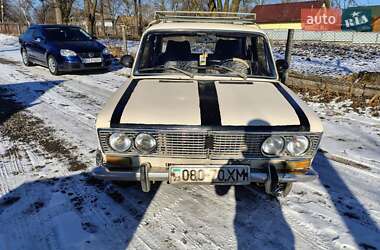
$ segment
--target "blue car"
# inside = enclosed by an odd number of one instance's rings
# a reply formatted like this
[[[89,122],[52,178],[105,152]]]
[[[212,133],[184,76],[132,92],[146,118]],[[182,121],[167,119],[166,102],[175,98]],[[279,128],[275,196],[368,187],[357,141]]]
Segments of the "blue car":
[[[20,50],[24,65],[29,66],[36,64],[47,66],[49,70],[53,75],[57,75],[63,72],[68,72],[85,70],[90,69],[107,69],[112,61],[112,57],[108,49],[85,31],[79,27],[62,25],[31,25],[27,31],[20,36],[19,41],[21,46]]]

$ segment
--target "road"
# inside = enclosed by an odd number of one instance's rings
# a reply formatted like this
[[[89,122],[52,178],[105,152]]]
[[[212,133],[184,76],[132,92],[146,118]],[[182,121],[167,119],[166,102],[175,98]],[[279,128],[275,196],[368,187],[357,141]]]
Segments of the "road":
[[[292,193],[285,199],[273,199],[251,187],[178,186],[156,183],[151,193],[142,193],[139,187],[133,185],[121,187],[108,182],[94,180],[89,175],[93,167],[97,145],[95,130],[96,114],[111,95],[126,80],[123,69],[116,69],[111,72],[93,72],[89,74],[69,74],[58,76],[51,76],[47,69],[38,66],[26,67],[21,65],[17,45],[0,46],[0,197],[0,249],[207,249],[380,249],[380,194],[379,190],[380,172],[380,120],[358,114],[339,114],[340,105],[310,104],[323,119],[326,132],[322,146],[332,152],[366,164],[370,168],[362,169],[332,161],[319,153],[313,164],[320,176],[319,180],[311,183],[295,185]]]

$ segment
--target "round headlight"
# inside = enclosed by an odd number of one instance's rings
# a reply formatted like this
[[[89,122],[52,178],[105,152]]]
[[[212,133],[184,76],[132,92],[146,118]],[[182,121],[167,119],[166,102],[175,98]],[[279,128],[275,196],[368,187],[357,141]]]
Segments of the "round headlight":
[[[268,137],[263,143],[261,148],[263,153],[269,155],[279,155],[282,151],[284,147],[284,139],[280,136],[270,136],[272,137]]]
[[[111,54],[108,48],[104,48],[102,52],[102,54],[107,55]]]
[[[137,149],[138,150],[143,153],[149,153],[153,151],[156,147],[157,144],[155,139],[151,135],[143,133],[139,134],[138,134],[135,139],[135,146]]]
[[[127,137],[128,136],[122,133],[113,133],[109,138],[109,144],[113,150],[114,150],[121,153],[126,151],[131,148],[132,143],[131,139]]]
[[[286,148],[289,153],[293,156],[299,156],[305,153],[309,147],[309,141],[307,137],[305,136],[293,136],[292,138],[287,144]]]

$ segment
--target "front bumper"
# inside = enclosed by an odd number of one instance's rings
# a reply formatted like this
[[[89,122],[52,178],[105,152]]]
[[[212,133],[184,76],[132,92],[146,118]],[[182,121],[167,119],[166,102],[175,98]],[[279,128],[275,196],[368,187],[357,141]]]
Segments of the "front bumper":
[[[74,57],[63,58],[63,60],[58,63],[58,67],[59,71],[67,72],[74,71],[93,70],[100,69],[104,69],[111,65],[112,63],[112,58],[110,57],[104,57],[102,58],[102,62],[96,63],[88,63],[86,64],[81,61],[80,57]]]
[[[94,177],[101,179],[109,180],[122,181],[141,181],[142,172],[138,170],[124,171],[110,171],[104,166],[96,167],[92,173]],[[301,174],[283,173],[278,173],[278,179],[280,183],[306,182],[312,181],[318,178],[317,172],[310,168],[307,172]],[[147,178],[151,181],[169,181],[169,175],[168,170],[156,170],[152,169],[147,172]],[[270,178],[268,173],[258,172],[251,170],[250,177],[250,182],[255,183],[263,183],[267,182]]]

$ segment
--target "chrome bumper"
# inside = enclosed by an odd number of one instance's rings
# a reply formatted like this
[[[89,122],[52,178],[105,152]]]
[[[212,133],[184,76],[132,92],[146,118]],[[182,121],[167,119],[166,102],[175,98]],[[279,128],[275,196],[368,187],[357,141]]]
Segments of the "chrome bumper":
[[[96,167],[92,173],[94,177],[101,179],[109,180],[122,181],[141,181],[141,175],[142,175],[140,171],[131,171],[127,172],[123,171],[109,171],[105,166]],[[279,183],[305,182],[309,182],[314,180],[318,178],[318,174],[313,169],[309,169],[306,173],[302,174],[294,174],[288,173],[284,174],[278,173]],[[169,179],[168,171],[162,172],[155,172],[151,170],[147,174],[148,179],[151,181],[168,181]],[[265,183],[268,179],[268,173],[256,172],[251,171],[250,176],[250,182],[255,183]]]

